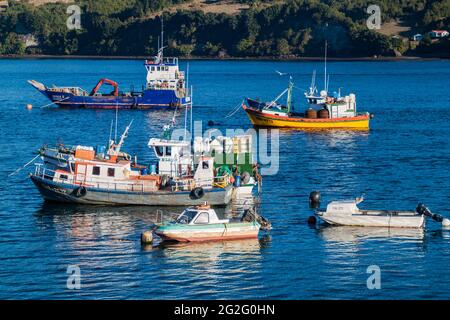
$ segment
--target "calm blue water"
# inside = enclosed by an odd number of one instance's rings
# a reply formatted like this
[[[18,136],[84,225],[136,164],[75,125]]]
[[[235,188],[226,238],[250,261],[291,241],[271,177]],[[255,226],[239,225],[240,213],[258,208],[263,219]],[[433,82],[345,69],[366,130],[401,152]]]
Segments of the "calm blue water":
[[[8,174],[31,159],[35,150],[45,143],[90,144],[105,143],[115,111],[73,110],[39,107],[49,102],[25,82],[29,78],[49,84],[77,85],[90,90],[101,76],[111,78],[128,88],[132,84],[139,86],[145,81],[145,71],[141,61],[0,60],[0,299],[17,299],[41,298],[60,299],[97,298],[152,299],[263,299],[267,298],[282,299],[369,299],[382,298],[405,299],[450,298],[450,233],[431,221],[425,232],[357,228],[309,227],[306,222],[310,212],[307,206],[308,192],[321,189],[325,201],[367,194],[364,207],[413,209],[419,201],[425,202],[433,211],[450,216],[450,99],[450,61],[407,62],[329,62],[330,87],[357,92],[359,110],[376,114],[369,133],[328,132],[320,133],[285,131],[280,132],[280,170],[277,175],[264,177],[261,213],[272,221],[274,228],[270,234],[257,240],[147,248],[140,247],[139,236],[155,217],[156,208],[73,206],[45,204],[27,176],[28,169],[8,179]],[[298,88],[307,88],[313,69],[322,70],[321,62],[227,62],[193,61],[190,65],[190,81],[194,85],[195,119],[213,120],[220,124],[218,128],[249,128],[250,124],[243,111],[228,119],[223,118],[245,96],[274,97],[285,88],[287,79],[277,76],[274,70],[292,73]],[[137,154],[143,163],[153,158],[146,144],[150,137],[159,136],[162,125],[168,122],[173,114],[165,112],[120,111],[119,129],[135,119],[124,149]],[[68,265],[78,265],[81,269],[81,289],[74,291],[66,288]],[[368,290],[366,268],[377,264],[381,270],[381,290]],[[28,103],[34,104],[33,111],[25,110]]]

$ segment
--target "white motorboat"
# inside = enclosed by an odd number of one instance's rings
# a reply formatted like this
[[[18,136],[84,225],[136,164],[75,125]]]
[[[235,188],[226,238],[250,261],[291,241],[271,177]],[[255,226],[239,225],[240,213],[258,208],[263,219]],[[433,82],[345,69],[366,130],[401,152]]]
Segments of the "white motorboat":
[[[353,226],[376,227],[409,228],[423,228],[425,225],[425,214],[423,210],[424,206],[418,206],[416,210],[412,211],[377,210],[367,210],[359,209],[357,205],[364,200],[361,197],[353,200],[333,201],[328,204],[325,210],[321,209],[317,209],[315,213],[317,217],[326,222],[333,225]]]

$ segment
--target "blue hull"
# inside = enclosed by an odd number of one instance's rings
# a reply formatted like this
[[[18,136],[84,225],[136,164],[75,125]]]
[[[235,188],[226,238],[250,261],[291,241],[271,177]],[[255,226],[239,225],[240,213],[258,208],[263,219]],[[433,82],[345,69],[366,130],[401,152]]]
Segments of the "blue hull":
[[[191,107],[191,102],[190,97],[185,97],[177,98],[175,90],[145,90],[143,94],[132,96],[115,96],[111,95],[93,96],[77,96],[71,93],[57,92],[53,92],[50,90],[38,90],[55,104],[61,107],[74,108],[84,108],[107,109],[119,108],[120,109],[144,109],[159,108],[182,107]]]

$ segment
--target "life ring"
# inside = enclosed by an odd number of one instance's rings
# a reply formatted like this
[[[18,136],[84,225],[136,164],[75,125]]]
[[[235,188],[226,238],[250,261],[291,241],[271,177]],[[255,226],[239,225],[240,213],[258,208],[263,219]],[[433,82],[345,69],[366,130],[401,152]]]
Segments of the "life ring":
[[[87,189],[83,186],[79,186],[81,187],[76,188],[74,191],[75,196],[79,198],[82,197],[84,197],[87,193]]]
[[[202,187],[197,187],[192,190],[191,191],[189,196],[191,200],[197,200],[202,198],[205,194],[205,193]]]

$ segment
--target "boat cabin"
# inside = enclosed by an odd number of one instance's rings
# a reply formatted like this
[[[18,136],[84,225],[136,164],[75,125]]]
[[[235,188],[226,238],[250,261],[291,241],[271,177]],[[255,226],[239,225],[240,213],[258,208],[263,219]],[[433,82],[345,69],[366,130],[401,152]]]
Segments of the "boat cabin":
[[[164,48],[163,46],[159,48],[158,53],[153,59],[146,60],[144,64],[147,71],[147,75],[146,79],[147,83],[147,89],[174,90],[179,91],[185,89],[185,73],[179,70],[178,58],[172,57],[164,57]]]
[[[105,161],[92,161],[77,159],[73,162],[70,162],[70,170],[64,170],[58,169],[54,171],[52,181],[60,183],[65,183],[81,185],[103,189],[109,189],[131,191],[153,192],[158,190],[160,185],[160,176],[155,175],[141,174],[141,172],[132,168],[130,161],[122,160],[117,162]]]
[[[347,96],[335,98],[333,97],[327,97],[326,106],[329,112],[331,118],[340,118],[355,117],[357,113],[356,110],[356,95],[351,93]]]
[[[171,177],[185,176],[192,175],[193,167],[193,160],[191,154],[191,147],[189,142],[153,138],[149,140],[148,146],[153,149],[158,161],[158,174],[163,175],[167,175]]]
[[[229,219],[219,219],[214,209],[211,209],[209,205],[201,205],[203,206],[191,207],[186,209],[180,214],[176,220],[176,224],[199,225],[212,224],[229,223]]]

